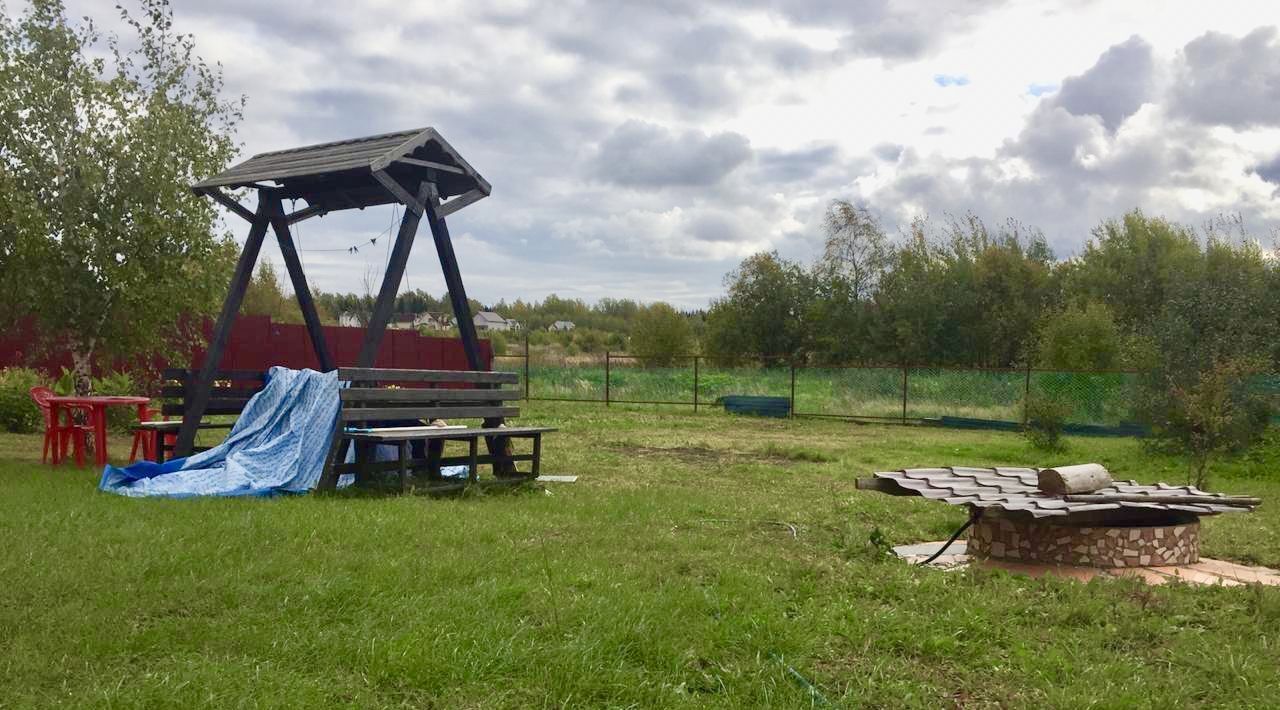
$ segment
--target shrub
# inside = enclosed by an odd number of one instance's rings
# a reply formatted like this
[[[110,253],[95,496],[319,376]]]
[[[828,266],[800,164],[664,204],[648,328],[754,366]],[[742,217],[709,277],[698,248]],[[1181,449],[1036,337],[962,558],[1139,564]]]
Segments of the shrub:
[[[1024,434],[1033,446],[1044,451],[1059,451],[1062,447],[1061,437],[1067,418],[1074,409],[1070,402],[1058,397],[1043,395],[1031,395],[1027,400],[1026,406],[1027,422]]]
[[[686,317],[667,304],[659,302],[646,307],[636,317],[631,338],[631,346],[645,367],[670,367],[682,356],[689,354],[693,347],[692,332]]]
[[[1123,339],[1109,308],[1102,303],[1089,303],[1082,306],[1070,305],[1048,318],[1040,328],[1039,365],[1041,368],[1087,370],[1115,368],[1119,365]]]
[[[1206,369],[1180,380],[1168,378],[1162,387],[1149,387],[1144,405],[1152,427],[1151,445],[1158,450],[1185,456],[1189,463],[1188,483],[1202,488],[1207,484],[1210,462],[1217,455],[1242,452],[1261,439],[1270,421],[1271,404],[1249,384],[1268,365],[1263,358],[1218,358]]]
[[[490,341],[491,348],[494,356],[502,356],[506,355],[508,347],[507,337],[500,332],[495,331],[491,331],[486,334],[486,338]]]
[[[34,369],[13,367],[0,370],[0,428],[8,432],[19,433],[30,433],[42,426],[42,419],[39,409],[31,398],[29,390],[33,387],[41,384],[43,379]]]

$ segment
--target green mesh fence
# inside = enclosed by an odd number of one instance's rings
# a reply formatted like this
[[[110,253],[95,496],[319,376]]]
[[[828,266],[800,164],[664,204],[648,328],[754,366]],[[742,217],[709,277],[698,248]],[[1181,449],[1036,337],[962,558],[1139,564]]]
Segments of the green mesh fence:
[[[902,418],[902,369],[887,367],[805,367],[796,369],[794,410],[798,414],[874,418]]]
[[[1045,397],[1071,405],[1068,423],[1104,426],[1116,426],[1131,423],[1136,419],[1132,404],[1137,401],[1137,377],[1135,373],[1115,372],[1057,372],[1035,371],[1030,374],[1030,397]]]
[[[609,360],[609,401],[616,402],[679,404],[693,404],[694,357],[686,356],[656,361],[646,358],[618,355],[610,355]]]
[[[605,401],[605,370],[603,357],[597,358],[574,356],[535,355],[528,362],[528,393],[530,399],[543,399],[581,401]]]
[[[1023,402],[1025,393],[1026,371],[1004,370],[962,370],[943,368],[907,368],[907,419],[954,417],[999,421],[1022,422]]]
[[[791,368],[780,361],[763,364],[757,363],[729,363],[709,358],[704,358],[699,361],[698,386],[700,404],[714,405],[720,397],[735,395],[766,396],[790,398]]]
[[[528,364],[527,391],[531,399],[688,405],[698,404],[712,408],[720,398],[734,394],[791,398],[794,414],[889,420],[955,419],[1022,424],[1028,397],[1046,397],[1069,403],[1068,424],[1123,429],[1135,421],[1137,374],[1125,372],[1067,372],[1014,369],[967,369],[944,367],[794,367],[781,360],[725,363],[707,357],[683,356],[661,362],[636,356],[611,354],[607,356],[534,356]],[[1259,377],[1253,386],[1280,405],[1280,376]],[[525,374],[523,355],[495,358],[495,368]]]

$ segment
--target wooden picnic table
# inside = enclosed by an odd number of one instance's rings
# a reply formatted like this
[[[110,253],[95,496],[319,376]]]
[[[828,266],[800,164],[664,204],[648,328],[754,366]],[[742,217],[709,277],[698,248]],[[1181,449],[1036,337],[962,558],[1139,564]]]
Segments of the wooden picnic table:
[[[107,408],[113,406],[136,406],[140,422],[145,419],[150,398],[141,396],[56,396],[48,398],[51,408],[52,420],[57,422],[61,407],[84,409],[89,411],[89,424],[93,429],[95,457],[97,465],[102,466],[108,462],[106,415]],[[53,461],[58,464],[61,460],[56,446]]]

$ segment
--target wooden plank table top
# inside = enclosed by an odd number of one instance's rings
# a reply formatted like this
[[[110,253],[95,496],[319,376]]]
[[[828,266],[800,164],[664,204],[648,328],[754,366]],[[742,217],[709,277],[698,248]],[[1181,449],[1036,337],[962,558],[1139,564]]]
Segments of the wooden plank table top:
[[[551,427],[484,427],[454,428],[424,426],[410,428],[402,427],[369,430],[349,429],[344,432],[346,437],[354,440],[375,441],[428,440],[435,439],[468,439],[477,437],[504,436],[522,436],[532,434],[553,432],[558,429]]]

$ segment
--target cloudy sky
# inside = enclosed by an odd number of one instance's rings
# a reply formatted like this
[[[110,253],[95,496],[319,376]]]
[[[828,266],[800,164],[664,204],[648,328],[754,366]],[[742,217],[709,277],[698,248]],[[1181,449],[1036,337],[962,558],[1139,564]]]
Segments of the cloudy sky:
[[[240,136],[244,154],[427,125],[436,127],[494,186],[492,196],[449,218],[469,294],[485,302],[557,294],[591,301],[607,295],[702,306],[721,292],[723,274],[747,254],[771,249],[808,262],[819,245],[818,215],[833,197],[863,202],[892,229],[915,215],[974,212],[991,223],[1012,217],[1042,229],[1060,257],[1076,253],[1097,221],[1136,207],[1197,225],[1220,212],[1240,213],[1257,235],[1280,226],[1280,19],[1275,0],[1006,0],[776,0],[482,2],[175,0],[177,29],[195,34],[201,54],[224,67],[228,93],[249,98]],[[308,250],[345,247],[386,229],[393,216],[389,207],[307,221],[300,226],[305,260],[315,286],[327,290],[361,290],[365,273],[381,274],[386,239],[356,255]],[[444,291],[430,241],[420,243],[409,265],[407,287]]]

